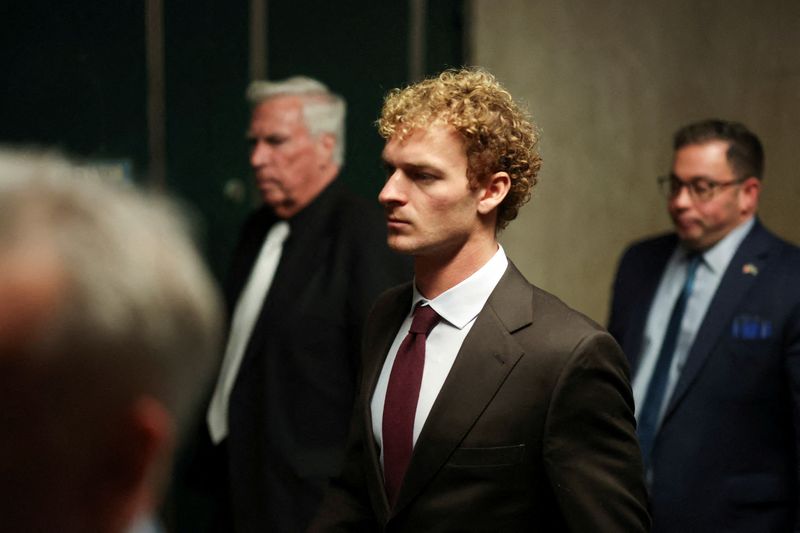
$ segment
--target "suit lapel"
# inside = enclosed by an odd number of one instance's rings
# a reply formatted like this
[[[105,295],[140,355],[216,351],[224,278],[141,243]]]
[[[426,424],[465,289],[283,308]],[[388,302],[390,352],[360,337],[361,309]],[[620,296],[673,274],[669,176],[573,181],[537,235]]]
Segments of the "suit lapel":
[[[511,333],[530,324],[532,315],[530,286],[513,265],[510,265],[490,297],[463,343],[452,368],[433,406],[419,437],[393,513],[397,513],[415,497],[445,463],[492,399],[508,374],[523,354],[523,350],[513,338]]]
[[[666,265],[674,251],[677,244],[676,240],[663,248],[659,250],[654,262],[655,268],[644,269],[637,274],[645,276],[641,284],[642,289],[637,296],[632,308],[639,311],[632,313],[629,326],[621,343],[631,366],[631,375],[635,375],[640,361],[645,330],[652,303],[659,286]]]
[[[687,358],[686,362],[671,398],[664,417],[665,422],[691,386],[726,327],[739,308],[739,304],[757,280],[758,276],[744,271],[747,264],[755,265],[757,272],[764,272],[768,259],[771,236],[757,221],[733,257],[710,304]]]

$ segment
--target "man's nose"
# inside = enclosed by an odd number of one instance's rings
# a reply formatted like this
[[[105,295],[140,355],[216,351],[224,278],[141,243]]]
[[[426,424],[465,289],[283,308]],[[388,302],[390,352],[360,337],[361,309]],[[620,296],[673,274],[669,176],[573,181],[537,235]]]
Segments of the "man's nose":
[[[379,202],[384,206],[392,204],[401,203],[405,202],[405,197],[403,181],[403,177],[400,171],[396,170],[393,174],[389,176],[378,196]]]
[[[670,199],[669,201],[672,207],[679,209],[687,208],[690,207],[693,202],[693,199],[689,190],[689,186],[684,184],[678,190]]]
[[[272,157],[272,148],[266,143],[258,139],[252,146],[250,157],[250,163],[252,167],[258,167],[270,162]]]

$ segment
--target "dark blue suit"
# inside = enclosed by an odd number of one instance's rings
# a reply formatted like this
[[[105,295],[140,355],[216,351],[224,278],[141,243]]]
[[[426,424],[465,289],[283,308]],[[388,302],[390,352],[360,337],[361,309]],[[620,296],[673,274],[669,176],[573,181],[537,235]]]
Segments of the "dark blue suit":
[[[800,249],[774,236],[757,221],[733,257],[710,304],[668,405],[654,446],[651,502],[654,532],[756,532],[787,531],[798,530],[798,446],[800,430]],[[634,244],[623,254],[615,280],[609,330],[622,346],[636,374],[648,312],[667,262],[678,243],[676,235],[670,234]]]

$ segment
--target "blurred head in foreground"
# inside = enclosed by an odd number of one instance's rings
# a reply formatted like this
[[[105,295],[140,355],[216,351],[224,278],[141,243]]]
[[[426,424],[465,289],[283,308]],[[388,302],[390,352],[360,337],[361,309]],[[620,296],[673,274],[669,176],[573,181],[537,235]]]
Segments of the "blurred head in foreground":
[[[220,328],[218,295],[173,206],[164,199],[102,181],[53,156],[0,150],[0,405],[0,517],[8,531],[120,532],[156,506],[175,440],[213,365]]]

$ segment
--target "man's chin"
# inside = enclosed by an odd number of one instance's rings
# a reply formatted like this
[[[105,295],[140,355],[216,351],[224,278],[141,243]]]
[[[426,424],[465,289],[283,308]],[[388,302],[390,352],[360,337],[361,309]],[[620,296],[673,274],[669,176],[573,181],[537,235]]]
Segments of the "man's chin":
[[[387,240],[388,247],[393,251],[400,254],[409,255],[413,255],[416,250],[414,246],[406,240],[399,236],[390,234]]]
[[[679,230],[678,235],[679,239],[685,248],[692,250],[700,250],[703,246],[702,235],[698,235],[692,232],[680,232]]]
[[[264,204],[272,209],[276,214],[280,215],[283,213],[293,212],[296,207],[296,203],[281,195],[280,197],[274,195],[262,194],[261,198]]]
[[[688,224],[686,223],[682,224],[675,222],[674,227],[675,231],[681,241],[692,242],[702,238],[702,232],[700,227],[695,224]]]

